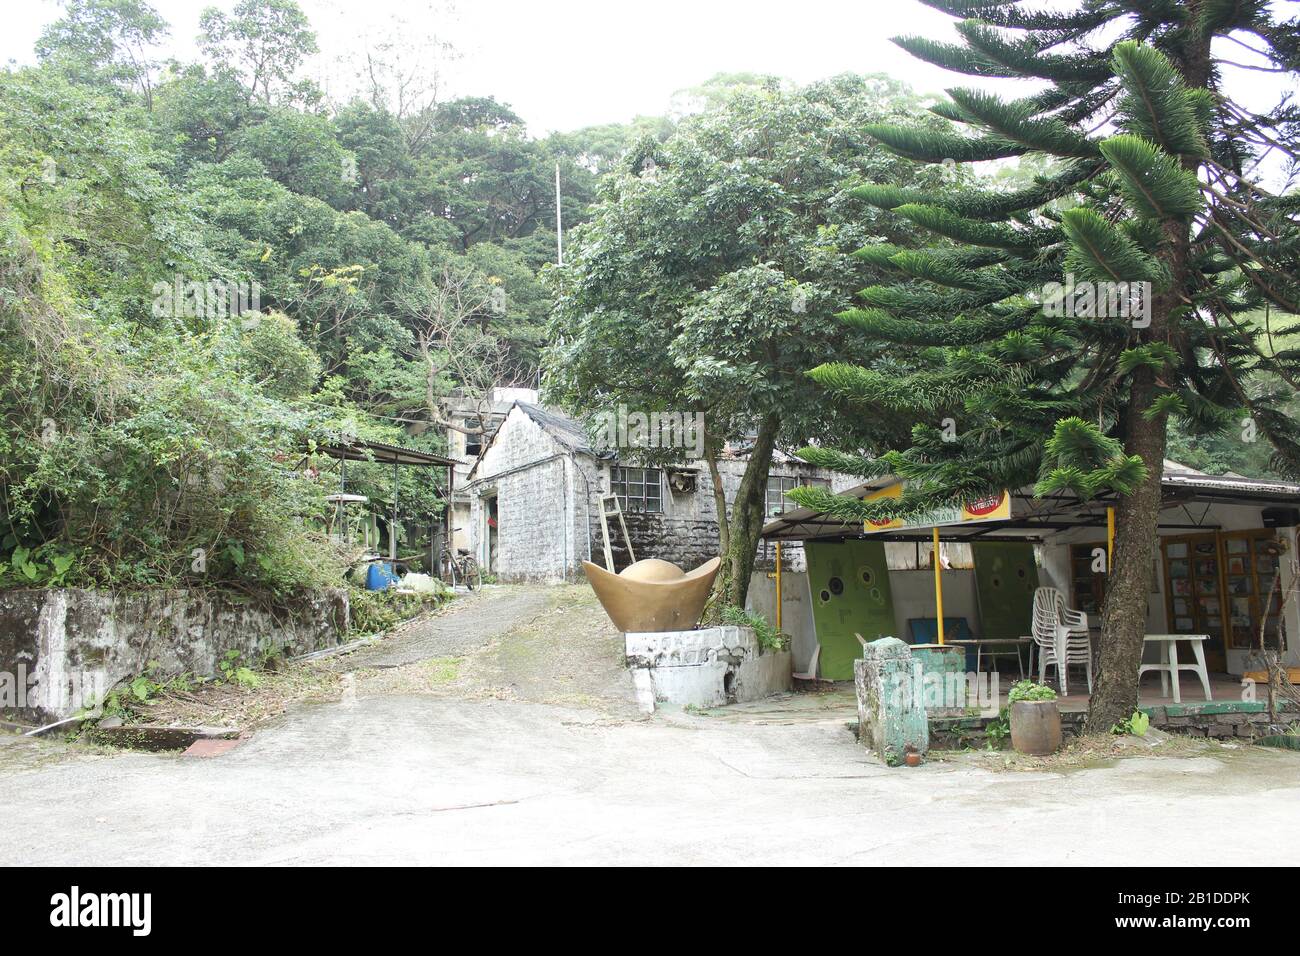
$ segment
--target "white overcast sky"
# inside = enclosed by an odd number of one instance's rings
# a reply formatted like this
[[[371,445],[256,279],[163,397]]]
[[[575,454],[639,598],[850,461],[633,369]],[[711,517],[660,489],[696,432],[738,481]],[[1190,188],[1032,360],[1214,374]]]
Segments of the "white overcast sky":
[[[720,72],[749,71],[778,74],[802,83],[844,72],[883,72],[906,80],[923,93],[977,81],[925,65],[894,46],[888,38],[900,33],[919,33],[939,40],[954,37],[951,19],[913,0],[650,0],[639,2],[602,0],[455,0],[453,9],[436,0],[299,0],[317,33],[322,53],[309,72],[335,96],[346,93],[340,61],[394,28],[412,43],[436,34],[453,42],[462,56],[448,67],[443,95],[492,95],[514,107],[535,135],[665,112],[672,94]],[[32,62],[32,45],[43,25],[60,16],[55,0],[5,4],[5,27],[0,36],[0,61]],[[196,58],[195,38],[200,11],[211,4],[229,10],[235,0],[151,0],[172,28],[162,52],[184,59]],[[1232,71],[1251,89],[1250,106],[1270,106],[1277,81],[1266,74]]]

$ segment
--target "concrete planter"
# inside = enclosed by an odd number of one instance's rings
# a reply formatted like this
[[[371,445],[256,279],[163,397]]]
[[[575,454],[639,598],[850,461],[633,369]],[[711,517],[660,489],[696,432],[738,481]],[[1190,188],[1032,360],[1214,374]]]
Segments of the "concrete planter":
[[[1053,753],[1060,747],[1062,739],[1061,717],[1057,700],[1043,701],[1017,701],[1010,706],[1010,728],[1013,748],[1024,755],[1043,756]]]
[[[624,634],[626,661],[632,671],[639,707],[644,713],[652,713],[657,703],[706,708],[752,700],[792,689],[790,651],[774,651],[763,648],[750,628],[727,626],[683,631],[651,632],[628,632]]]

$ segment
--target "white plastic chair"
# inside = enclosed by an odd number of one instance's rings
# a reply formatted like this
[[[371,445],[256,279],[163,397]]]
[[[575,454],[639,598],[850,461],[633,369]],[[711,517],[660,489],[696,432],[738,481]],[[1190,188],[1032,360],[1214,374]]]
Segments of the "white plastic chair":
[[[807,672],[795,672],[791,675],[793,679],[797,680],[814,682],[818,680],[818,670],[821,647],[819,642],[815,648],[810,660],[809,668]]]
[[[1055,667],[1063,696],[1068,694],[1068,669],[1071,664],[1084,666],[1089,695],[1093,686],[1091,646],[1086,613],[1065,607],[1063,596],[1056,588],[1041,587],[1035,590],[1032,629],[1034,641],[1038,648],[1039,682],[1043,684],[1047,667]]]

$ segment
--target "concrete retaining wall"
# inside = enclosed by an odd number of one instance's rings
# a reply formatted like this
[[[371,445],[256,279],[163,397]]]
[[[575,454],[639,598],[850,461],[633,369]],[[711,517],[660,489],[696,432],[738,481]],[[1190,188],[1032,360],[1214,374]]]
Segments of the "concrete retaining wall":
[[[115,685],[142,673],[156,661],[156,674],[170,677],[186,672],[201,676],[218,675],[218,663],[230,650],[238,650],[246,661],[255,661],[268,651],[280,649],[290,656],[338,644],[347,630],[348,604],[346,589],[335,589],[279,599],[273,609],[236,602],[223,595],[193,589],[160,590],[117,593],[74,589],[0,590],[0,715],[17,722],[40,725],[94,706]]]
[[[627,664],[632,670],[639,705],[643,712],[652,712],[658,702],[682,706],[711,707],[757,699],[792,688],[790,652],[764,650],[750,628],[728,626],[685,631],[630,633],[624,635]]]
[[[1151,717],[1151,726],[1172,733],[1220,739],[1253,738],[1282,732],[1300,713],[1284,708],[1276,724],[1272,721],[1263,702],[1242,702],[1230,701],[1195,704],[1174,704],[1141,708]],[[931,719],[930,728],[932,749],[963,749],[967,747],[983,748],[987,740],[987,728],[991,718],[979,717]],[[1067,738],[1080,735],[1086,718],[1086,713],[1079,711],[1061,713],[1063,736]]]

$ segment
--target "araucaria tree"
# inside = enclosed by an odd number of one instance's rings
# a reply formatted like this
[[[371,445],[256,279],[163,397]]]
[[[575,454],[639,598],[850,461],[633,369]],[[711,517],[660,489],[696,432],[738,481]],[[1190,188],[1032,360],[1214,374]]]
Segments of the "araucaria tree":
[[[764,516],[764,495],[773,450],[844,434],[845,420],[804,374],[809,367],[838,355],[868,360],[865,335],[833,317],[874,271],[849,254],[883,229],[879,212],[840,189],[846,176],[909,184],[937,183],[942,171],[926,170],[872,145],[863,129],[876,120],[903,117],[910,100],[897,84],[878,78],[845,76],[801,89],[749,85],[722,97],[719,105],[687,120],[667,142],[644,141],[604,181],[591,221],[575,230],[562,268],[552,272],[557,295],[545,365],[547,397],[578,411],[703,412],[704,453],[713,474],[724,565],[718,580],[721,602],[743,605]],[[749,450],[747,465],[728,517],[715,462],[725,442]],[[679,459],[694,453],[670,448],[666,455]]]
[[[898,154],[927,163],[964,163],[1040,154],[1050,160],[1049,172],[1024,188],[915,190],[880,184],[858,187],[853,194],[937,236],[936,243],[922,252],[870,245],[859,256],[894,271],[897,281],[861,290],[861,307],[841,315],[848,324],[913,356],[905,373],[852,363],[823,364],[811,375],[838,398],[915,417],[911,444],[883,454],[808,449],[806,459],[867,475],[894,473],[908,482],[901,502],[866,504],[807,488],[794,494],[801,502],[853,519],[911,513],[1000,489],[1035,484],[1040,494],[1069,489],[1087,500],[1117,494],[1117,537],[1101,622],[1100,671],[1089,715],[1088,731],[1102,732],[1134,709],[1159,511],[1167,427],[1172,417],[1206,433],[1247,427],[1273,442],[1279,467],[1294,472],[1300,463],[1296,424],[1280,412],[1290,388],[1259,388],[1260,381],[1295,383],[1297,353],[1272,346],[1278,315],[1297,312],[1300,196],[1267,183],[1295,169],[1300,141],[1300,110],[1284,97],[1263,113],[1235,102],[1228,76],[1294,79],[1300,52],[1297,22],[1279,22],[1263,0],[1084,0],[1069,7],[966,0],[926,0],[928,5],[961,18],[957,45],[908,36],[895,41],[924,60],[977,78],[975,88],[954,88],[935,112],[968,127],[964,135],[891,125],[871,126],[870,134]],[[1036,81],[1037,93],[1014,100],[988,91],[997,77]]]

